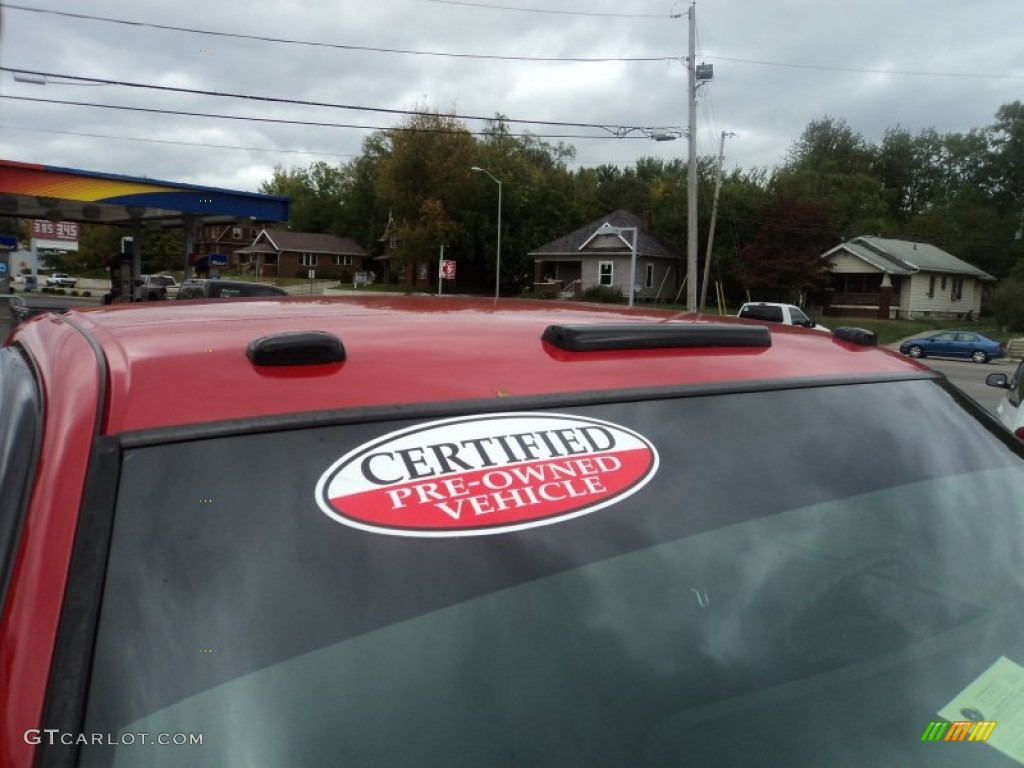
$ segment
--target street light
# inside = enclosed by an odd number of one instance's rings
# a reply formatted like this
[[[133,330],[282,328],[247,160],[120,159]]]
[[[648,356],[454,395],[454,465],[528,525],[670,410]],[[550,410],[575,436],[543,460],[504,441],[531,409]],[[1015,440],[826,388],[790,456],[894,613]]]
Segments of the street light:
[[[595,234],[600,235],[616,235],[621,236],[623,233],[632,232],[631,251],[631,260],[628,291],[629,291],[628,306],[631,307],[634,305],[634,295],[637,253],[637,247],[638,227],[618,227],[611,225],[606,222],[597,230]]]
[[[471,171],[484,173],[494,181],[498,186],[497,230],[496,272],[495,289],[495,301],[499,299],[500,276],[501,240],[501,220],[502,198],[502,183],[489,172],[481,167],[473,166]]]

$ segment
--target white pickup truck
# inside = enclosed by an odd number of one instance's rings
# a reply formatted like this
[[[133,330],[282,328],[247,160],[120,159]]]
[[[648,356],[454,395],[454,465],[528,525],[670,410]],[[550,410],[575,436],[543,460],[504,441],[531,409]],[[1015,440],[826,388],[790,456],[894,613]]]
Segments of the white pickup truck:
[[[800,308],[789,304],[766,302],[748,302],[741,307],[737,316],[746,319],[805,327],[828,332],[829,329],[818,324],[804,313]]]
[[[46,279],[46,286],[51,287],[74,288],[77,284],[77,279],[63,273],[54,273]]]
[[[177,297],[180,285],[172,275],[157,274],[155,275],[141,275],[135,282],[135,301],[151,301],[172,299]]]

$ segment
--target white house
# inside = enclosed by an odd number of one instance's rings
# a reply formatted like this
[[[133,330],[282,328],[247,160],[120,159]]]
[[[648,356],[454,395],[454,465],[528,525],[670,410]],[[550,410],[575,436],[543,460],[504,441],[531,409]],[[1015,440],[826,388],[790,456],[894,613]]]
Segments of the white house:
[[[966,262],[932,245],[878,237],[862,236],[841,244],[821,255],[823,266],[830,274],[830,284],[823,301],[825,313],[835,316],[867,316],[891,318],[934,317],[976,318],[980,311],[984,284],[994,282],[996,278]]]

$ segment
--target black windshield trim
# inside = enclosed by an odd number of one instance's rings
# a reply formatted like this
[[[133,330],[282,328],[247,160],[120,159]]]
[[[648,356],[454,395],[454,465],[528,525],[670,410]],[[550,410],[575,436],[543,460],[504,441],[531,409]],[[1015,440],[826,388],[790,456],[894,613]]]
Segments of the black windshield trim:
[[[814,377],[636,388],[504,397],[363,407],[339,410],[306,412],[148,429],[122,433],[117,436],[125,449],[201,439],[337,425],[421,418],[441,418],[450,416],[625,402],[763,392],[921,380],[946,381],[944,375],[931,371],[852,376]]]
[[[81,733],[95,644],[103,584],[105,580],[120,466],[120,451],[116,440],[101,437],[108,399],[109,370],[99,341],[74,319],[62,314],[61,319],[80,333],[93,351],[97,363],[98,391],[97,406],[85,484],[80,505],[66,587],[51,662],[42,720],[46,727],[69,733]],[[38,766],[72,766],[77,764],[80,746],[45,740],[39,745],[37,760]]]

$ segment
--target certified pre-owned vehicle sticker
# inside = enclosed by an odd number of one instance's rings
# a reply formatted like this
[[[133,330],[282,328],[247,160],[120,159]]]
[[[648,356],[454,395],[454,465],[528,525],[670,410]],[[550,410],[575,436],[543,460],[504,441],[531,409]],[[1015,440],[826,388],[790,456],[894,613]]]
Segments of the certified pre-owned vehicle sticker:
[[[638,433],[607,421],[560,414],[532,413],[507,413],[440,420],[389,433],[342,456],[319,479],[315,495],[322,510],[338,522],[366,531],[403,536],[446,537],[500,533],[559,522],[598,510],[638,491],[651,479],[658,467],[658,453],[652,444]]]

